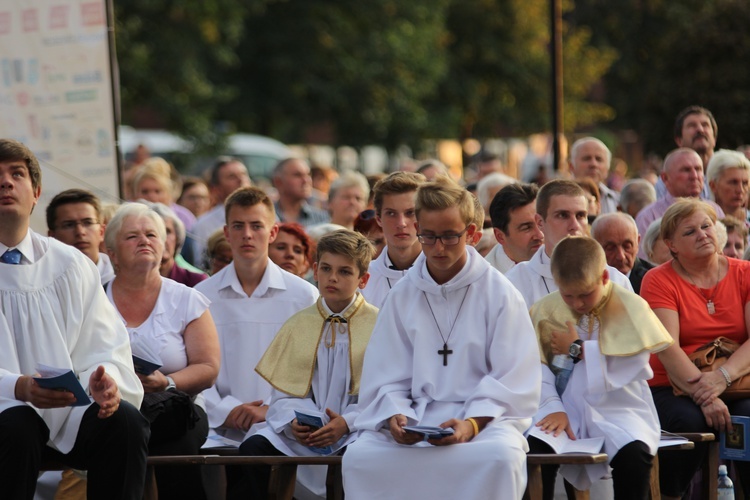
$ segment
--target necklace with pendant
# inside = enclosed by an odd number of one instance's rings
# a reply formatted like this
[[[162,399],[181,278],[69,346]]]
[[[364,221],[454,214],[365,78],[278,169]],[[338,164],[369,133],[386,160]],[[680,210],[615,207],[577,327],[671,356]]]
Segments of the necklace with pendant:
[[[448,355],[453,354],[453,350],[448,349],[448,342],[459,317],[463,305],[469,290],[468,286],[466,291],[458,309],[456,316],[446,338],[443,334],[439,324],[433,311],[430,303],[425,292],[423,292],[425,299],[441,338],[444,342],[443,349],[436,352],[443,357],[443,366],[447,366],[448,362]]]
[[[720,271],[721,265],[720,260],[717,264],[717,279],[710,297],[708,297],[704,294],[702,289],[697,285],[690,274],[686,269],[679,261],[680,260],[675,259],[678,263],[690,281],[696,288],[700,294],[706,302],[707,312],[711,315],[715,314],[716,310],[713,300],[717,292],[720,279]]]

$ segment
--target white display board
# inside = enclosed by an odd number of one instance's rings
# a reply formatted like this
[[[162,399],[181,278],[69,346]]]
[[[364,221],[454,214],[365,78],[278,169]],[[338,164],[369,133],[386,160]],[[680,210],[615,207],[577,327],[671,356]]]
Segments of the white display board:
[[[118,165],[115,144],[115,127],[106,0],[0,0],[0,137],[17,139],[31,148],[42,164],[42,197],[32,217],[32,227],[45,235],[47,230],[44,215],[45,206],[53,196],[64,189],[76,187],[92,190],[105,201],[116,201],[119,193]]]

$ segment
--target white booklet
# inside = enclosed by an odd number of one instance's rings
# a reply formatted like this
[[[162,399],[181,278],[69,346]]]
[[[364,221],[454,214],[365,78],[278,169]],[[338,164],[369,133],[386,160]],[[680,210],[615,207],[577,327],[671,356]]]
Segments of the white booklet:
[[[660,443],[659,441],[659,448],[661,448],[679,445],[689,442],[687,438],[669,432],[661,429]]]
[[[593,454],[600,453],[604,443],[604,437],[571,440],[563,430],[558,436],[554,436],[552,433],[548,434],[543,431],[539,427],[533,426],[529,432],[529,436],[533,436],[547,443],[557,454],[572,453],[586,453]]]

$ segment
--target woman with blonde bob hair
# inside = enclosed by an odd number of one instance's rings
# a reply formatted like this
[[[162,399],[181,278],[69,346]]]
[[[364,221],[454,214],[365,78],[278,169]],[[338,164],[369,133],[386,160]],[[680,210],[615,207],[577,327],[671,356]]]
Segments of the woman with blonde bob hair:
[[[209,300],[200,292],[160,275],[160,267],[168,233],[161,216],[148,206],[138,203],[128,203],[118,210],[105,230],[105,242],[117,275],[106,288],[107,297],[115,307],[129,334],[133,352],[142,358],[150,357],[157,367],[134,363],[145,393],[141,411],[151,423],[149,455],[196,455],[207,437],[208,423],[201,392],[213,385],[218,374],[220,353],[217,333],[209,309]],[[162,466],[155,469],[159,499],[206,498],[198,469],[189,472],[183,467]]]
[[[662,429],[672,432],[713,432],[731,429],[730,414],[750,416],[750,398],[733,400],[725,403],[720,397],[731,383],[750,372],[750,343],[746,342],[750,323],[750,263],[721,256],[715,226],[717,218],[712,206],[698,199],[678,199],[663,215],[660,234],[674,259],[646,273],[640,293],[675,340],[673,345],[650,360],[655,376],[649,381]],[[660,469],[661,490],[664,498],[679,498],[685,493],[694,474],[706,459],[707,447],[697,444],[693,451],[665,452]],[[700,372],[687,356],[722,335],[742,345],[720,369],[712,372]],[[746,492],[750,490],[750,462],[734,462]],[[673,386],[685,395],[675,395]]]

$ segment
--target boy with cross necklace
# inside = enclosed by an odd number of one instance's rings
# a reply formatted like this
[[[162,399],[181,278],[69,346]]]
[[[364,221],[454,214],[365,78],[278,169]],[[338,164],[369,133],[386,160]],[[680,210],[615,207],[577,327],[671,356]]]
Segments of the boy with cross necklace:
[[[349,446],[343,460],[345,494],[349,499],[424,498],[495,498],[501,490],[505,498],[521,498],[526,485],[525,455],[528,448],[523,435],[537,409],[542,377],[537,367],[539,352],[524,301],[515,288],[467,244],[475,232],[473,200],[469,192],[445,177],[419,187],[416,204],[416,228],[424,251],[404,278],[389,293],[379,315],[365,356],[359,402],[361,412],[354,425],[363,431],[357,441]],[[423,441],[420,435],[404,431],[406,425],[437,426],[454,430],[451,436]]]

